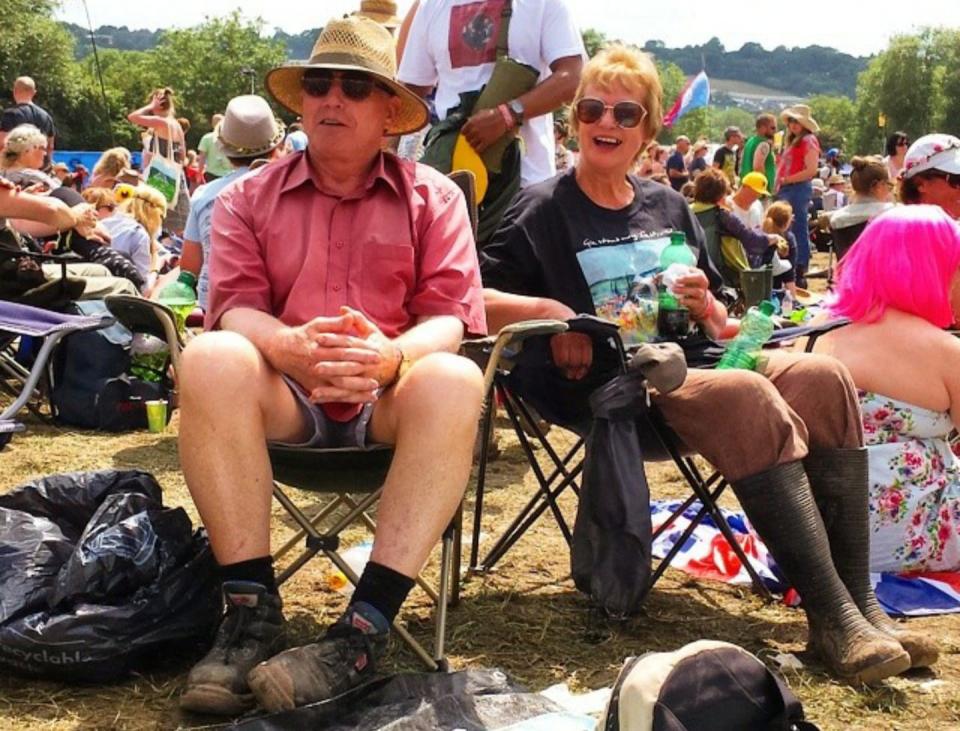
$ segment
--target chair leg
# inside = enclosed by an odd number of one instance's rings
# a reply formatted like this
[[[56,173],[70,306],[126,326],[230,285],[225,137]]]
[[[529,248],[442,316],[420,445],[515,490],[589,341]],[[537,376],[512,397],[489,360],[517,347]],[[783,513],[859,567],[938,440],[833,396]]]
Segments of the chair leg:
[[[473,531],[471,539],[469,570],[472,571],[476,569],[479,556],[479,548],[483,503],[486,480],[486,472],[489,459],[489,445],[496,409],[495,392],[498,387],[494,387],[486,397],[481,425],[481,447],[478,468],[473,521]]]

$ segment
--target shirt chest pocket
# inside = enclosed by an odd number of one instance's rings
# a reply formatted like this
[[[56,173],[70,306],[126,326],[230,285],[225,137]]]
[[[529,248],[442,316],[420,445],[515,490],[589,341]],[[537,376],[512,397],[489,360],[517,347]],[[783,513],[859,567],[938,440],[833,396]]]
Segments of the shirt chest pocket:
[[[361,261],[362,298],[365,310],[371,315],[389,320],[406,319],[406,315],[404,305],[413,293],[416,279],[416,268],[414,247],[410,244],[396,244],[370,243],[363,247]]]

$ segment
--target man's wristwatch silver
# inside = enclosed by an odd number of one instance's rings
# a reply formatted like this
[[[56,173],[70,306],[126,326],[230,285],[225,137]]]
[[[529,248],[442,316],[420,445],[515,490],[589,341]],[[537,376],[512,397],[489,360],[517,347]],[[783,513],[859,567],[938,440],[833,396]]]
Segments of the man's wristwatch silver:
[[[525,107],[518,99],[514,99],[506,103],[508,108],[515,121],[515,125],[519,127],[523,124],[525,116]]]

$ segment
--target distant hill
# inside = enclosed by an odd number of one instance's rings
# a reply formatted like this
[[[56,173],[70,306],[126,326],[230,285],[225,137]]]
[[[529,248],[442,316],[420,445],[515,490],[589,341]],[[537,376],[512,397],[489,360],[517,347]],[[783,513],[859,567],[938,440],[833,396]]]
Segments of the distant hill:
[[[737,51],[727,51],[716,37],[705,44],[680,48],[667,48],[661,41],[651,40],[643,48],[660,60],[676,63],[686,74],[695,74],[705,67],[709,75],[728,84],[735,82],[763,87],[762,96],[804,97],[816,94],[854,96],[858,74],[865,69],[870,59],[852,56],[827,47],[788,48],[781,46],[769,51],[756,43],[747,43]],[[131,30],[126,27],[102,26],[93,31],[99,47],[126,50],[147,50],[158,42],[161,31]],[[278,29],[273,36],[286,45],[288,58],[307,58],[320,29],[311,29],[298,34],[288,34]],[[87,29],[67,22],[66,27],[76,40],[76,53],[80,59],[92,51]]]
[[[738,51],[727,51],[719,39],[713,38],[704,45],[686,46],[680,49],[668,48],[660,41],[648,41],[643,48],[658,59],[675,63],[687,74],[695,74],[705,68],[709,76],[727,80],[734,80],[762,86],[790,96],[805,97],[817,94],[841,95],[851,97],[855,95],[857,77],[866,67],[871,58],[855,57],[824,46],[811,46],[804,48],[787,48],[781,45],[769,52],[758,43],[746,43]]]

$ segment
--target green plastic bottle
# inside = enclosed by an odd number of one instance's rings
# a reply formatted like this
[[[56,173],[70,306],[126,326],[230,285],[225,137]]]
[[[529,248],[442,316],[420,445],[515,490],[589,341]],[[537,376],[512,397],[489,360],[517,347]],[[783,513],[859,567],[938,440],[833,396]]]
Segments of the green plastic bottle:
[[[177,329],[182,334],[185,330],[186,319],[193,311],[197,303],[196,287],[198,278],[191,272],[182,270],[177,280],[167,285],[159,294],[158,301],[172,310],[175,316]]]
[[[689,310],[682,306],[662,280],[658,292],[658,310],[657,327],[658,335],[664,339],[673,339],[685,337],[689,333],[690,321]],[[679,264],[688,267],[696,267],[696,258],[686,243],[686,236],[681,230],[670,233],[670,244],[663,249],[660,258],[660,270],[662,275],[672,264]]]
[[[758,305],[749,309],[741,322],[739,333],[727,346],[717,366],[718,369],[734,369],[757,370],[761,348],[770,338],[774,329],[774,323],[771,317],[775,309],[774,304],[769,301],[763,301]]]

